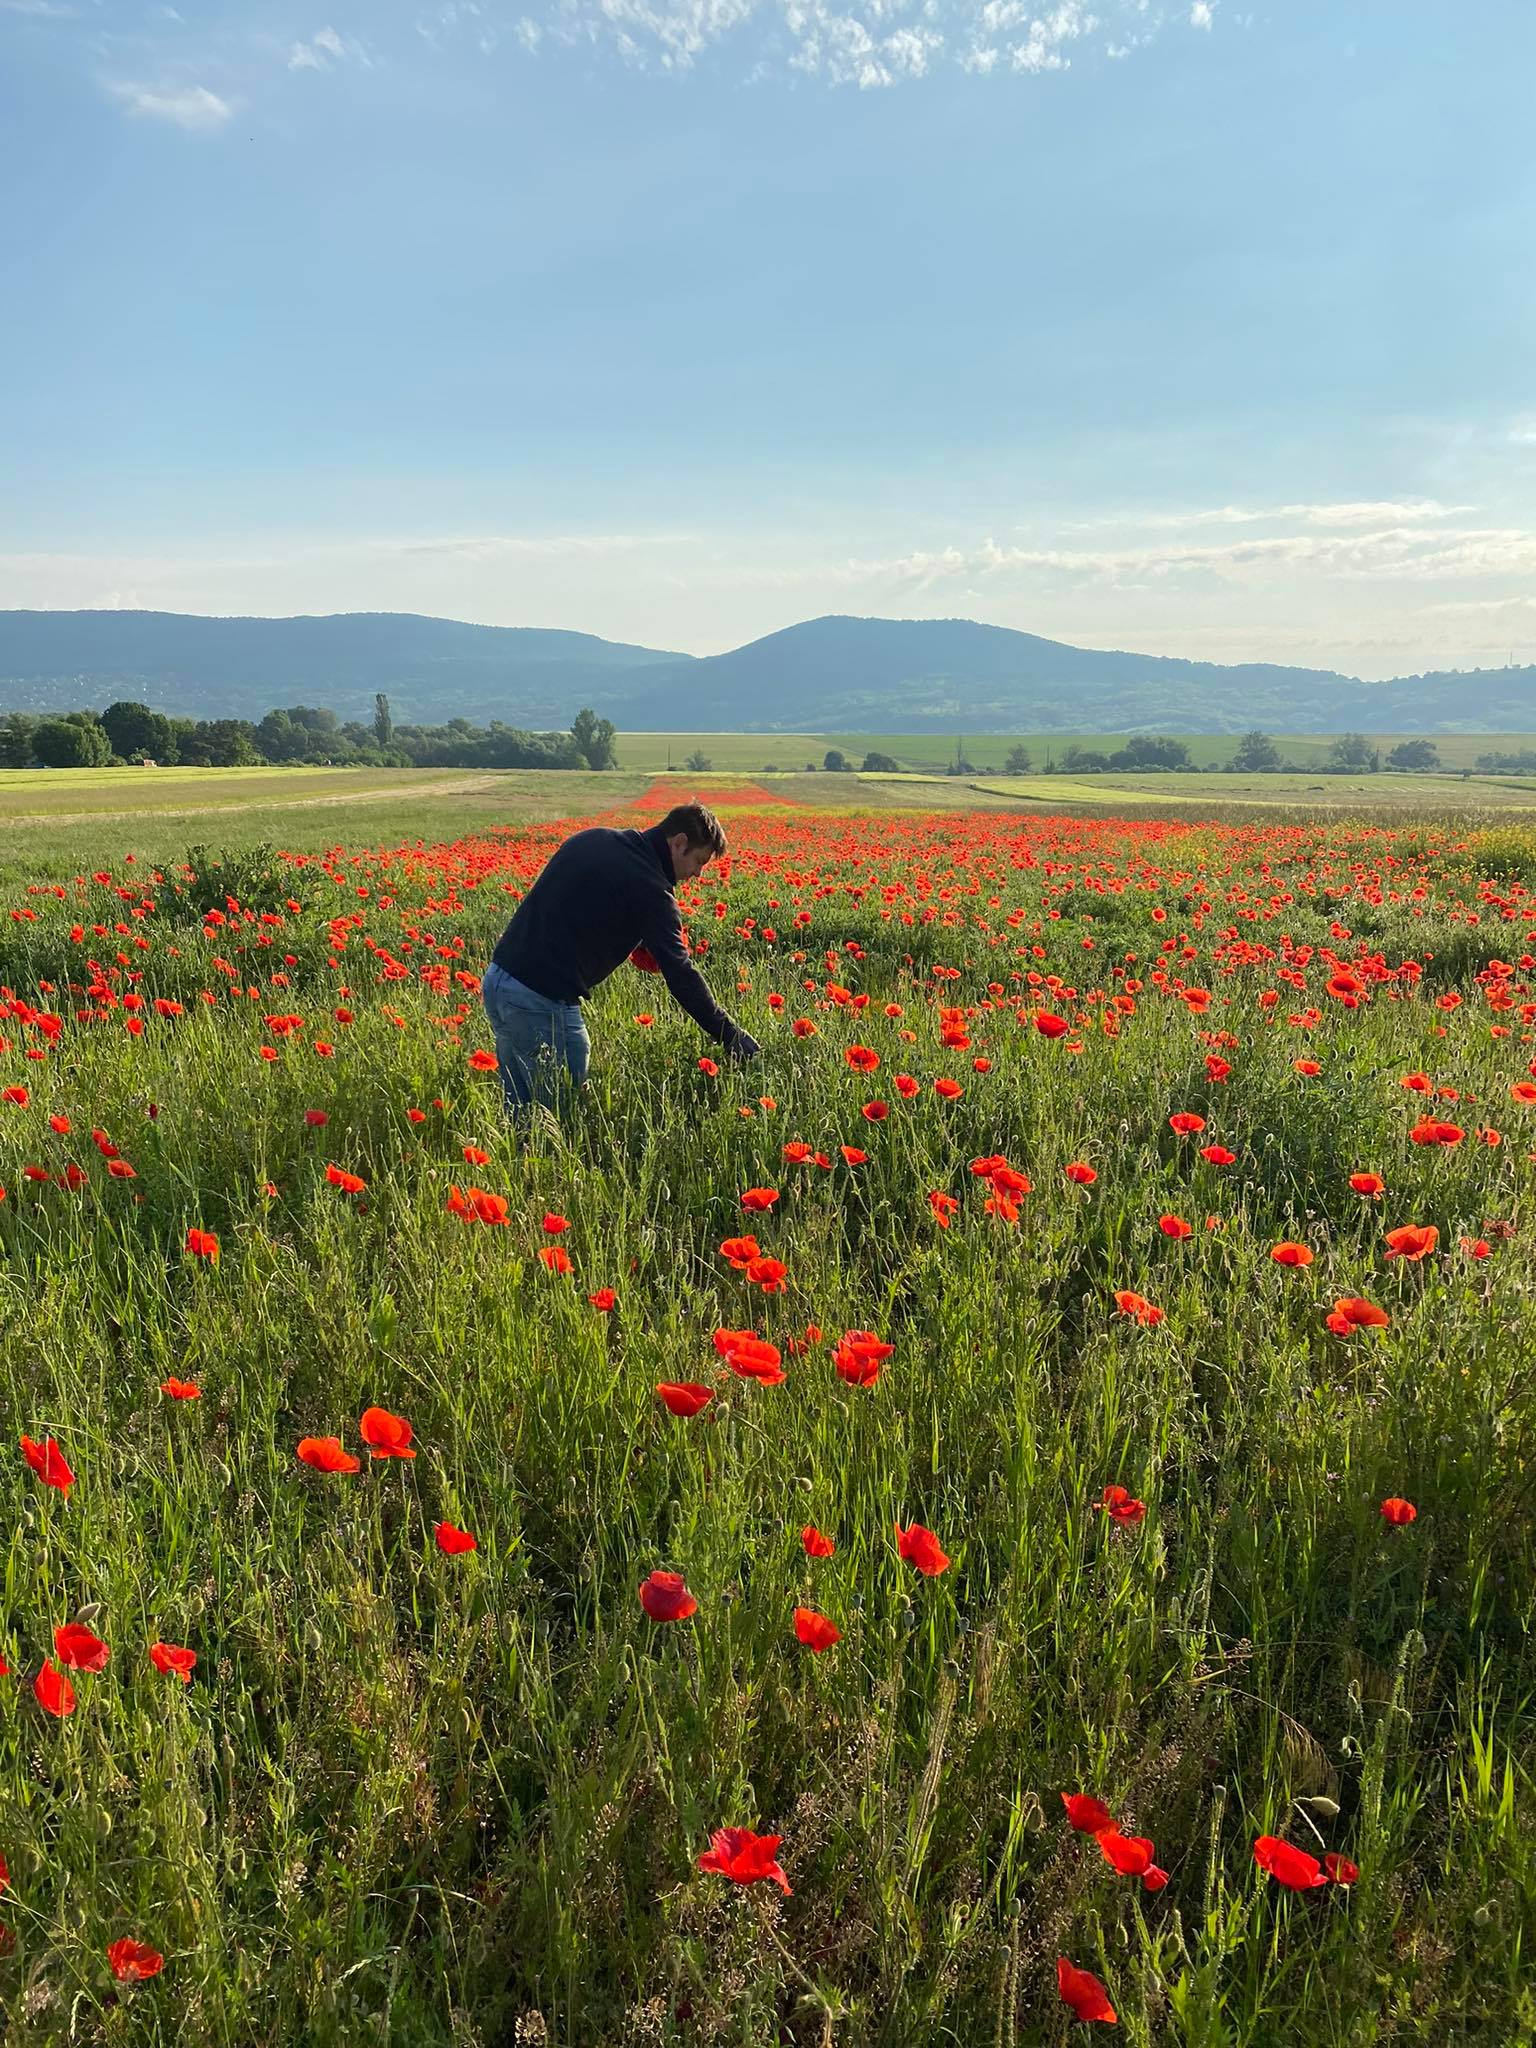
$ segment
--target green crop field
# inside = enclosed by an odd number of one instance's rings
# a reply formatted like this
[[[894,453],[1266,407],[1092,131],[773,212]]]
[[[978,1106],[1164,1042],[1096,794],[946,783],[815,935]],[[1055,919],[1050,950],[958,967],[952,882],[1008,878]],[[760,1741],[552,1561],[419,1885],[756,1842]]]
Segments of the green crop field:
[[[657,978],[623,965],[587,1005],[596,1052],[586,1093],[516,1134],[504,1116],[478,980],[500,927],[574,817],[645,824],[666,798],[639,775],[381,782],[281,773],[148,809],[123,771],[96,815],[64,777],[27,778],[0,869],[0,1519],[0,2042],[403,2048],[925,2048],[1086,2040],[1073,2010],[1107,2012],[1143,2048],[1528,2042],[1536,1907],[1536,1348],[1529,1192],[1536,1141],[1536,829],[1477,809],[1201,816],[1150,798],[1122,818],[1035,814],[953,784],[701,780],[727,816],[731,854],[682,894],[696,961],[763,1052],[736,1068],[680,1013]]]

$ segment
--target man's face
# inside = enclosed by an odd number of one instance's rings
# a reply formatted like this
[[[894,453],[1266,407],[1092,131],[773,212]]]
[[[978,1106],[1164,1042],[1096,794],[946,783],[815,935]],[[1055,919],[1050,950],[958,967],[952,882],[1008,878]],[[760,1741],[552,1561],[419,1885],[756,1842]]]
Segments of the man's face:
[[[671,853],[675,877],[680,882],[695,879],[701,874],[713,856],[713,850],[707,843],[696,847],[689,847],[685,833],[676,833],[667,842]]]

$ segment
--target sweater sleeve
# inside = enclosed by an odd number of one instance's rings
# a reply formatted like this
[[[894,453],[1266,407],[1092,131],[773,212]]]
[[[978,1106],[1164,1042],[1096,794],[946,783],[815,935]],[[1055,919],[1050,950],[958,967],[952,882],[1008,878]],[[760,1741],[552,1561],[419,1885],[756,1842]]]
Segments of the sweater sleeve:
[[[683,944],[681,916],[671,890],[659,883],[654,896],[647,899],[642,942],[648,947],[673,997],[709,1036],[727,1045],[739,1034],[731,1018],[719,1007]]]

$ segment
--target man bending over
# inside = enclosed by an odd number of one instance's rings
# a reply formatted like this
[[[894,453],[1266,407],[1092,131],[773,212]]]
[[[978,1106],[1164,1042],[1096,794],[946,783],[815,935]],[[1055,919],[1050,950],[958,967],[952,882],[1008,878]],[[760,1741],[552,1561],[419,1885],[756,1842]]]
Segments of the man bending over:
[[[677,805],[656,825],[645,830],[592,828],[572,834],[550,857],[502,934],[482,982],[483,1001],[492,1026],[507,1108],[513,1114],[534,1100],[549,1103],[565,1077],[578,1088],[586,1078],[591,1045],[580,1008],[582,1000],[639,946],[649,951],[678,1004],[735,1059],[751,1058],[760,1048],[716,1003],[685,947],[674,887],[700,875],[712,857],[726,852],[726,836],[717,816],[698,802]]]

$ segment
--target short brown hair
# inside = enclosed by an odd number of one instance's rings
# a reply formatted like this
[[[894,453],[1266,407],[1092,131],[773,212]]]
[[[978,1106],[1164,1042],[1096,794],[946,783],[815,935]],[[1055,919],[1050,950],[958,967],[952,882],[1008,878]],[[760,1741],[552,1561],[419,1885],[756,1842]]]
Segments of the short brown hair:
[[[728,848],[726,834],[717,816],[702,803],[691,801],[673,807],[662,820],[659,829],[667,840],[679,833],[686,833],[688,850],[708,844],[715,856],[723,856]]]

